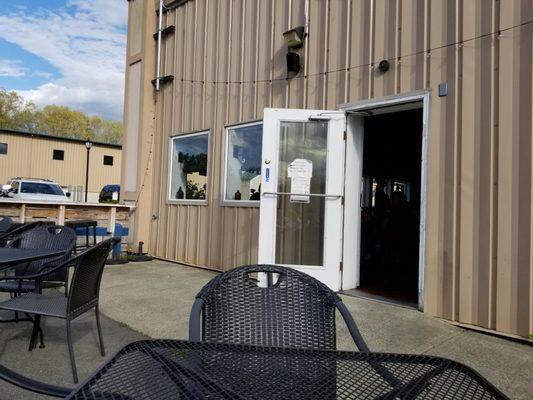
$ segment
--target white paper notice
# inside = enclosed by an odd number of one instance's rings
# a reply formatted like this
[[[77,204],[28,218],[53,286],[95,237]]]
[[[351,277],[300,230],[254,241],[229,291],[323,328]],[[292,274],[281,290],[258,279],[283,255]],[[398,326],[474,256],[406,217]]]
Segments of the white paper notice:
[[[313,166],[311,161],[306,159],[296,159],[288,166],[288,177],[291,178],[291,193],[290,200],[291,202],[308,203],[310,202],[310,197],[305,195],[310,193],[310,181],[312,177],[312,172]]]

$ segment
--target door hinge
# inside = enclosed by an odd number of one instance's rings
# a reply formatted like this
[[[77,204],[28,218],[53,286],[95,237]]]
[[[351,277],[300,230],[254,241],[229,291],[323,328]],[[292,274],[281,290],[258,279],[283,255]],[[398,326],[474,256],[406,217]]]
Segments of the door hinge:
[[[339,266],[340,271],[343,271],[343,263],[344,262],[340,261]]]
[[[347,138],[347,133],[346,129],[343,133],[343,138],[346,142]]]
[[[345,199],[343,195],[341,198],[341,204],[343,207],[345,203]]]

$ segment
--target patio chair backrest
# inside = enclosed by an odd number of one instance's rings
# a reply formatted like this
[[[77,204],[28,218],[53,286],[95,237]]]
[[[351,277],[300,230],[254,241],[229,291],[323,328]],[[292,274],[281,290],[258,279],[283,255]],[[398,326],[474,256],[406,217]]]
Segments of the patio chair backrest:
[[[114,237],[101,242],[79,254],[71,260],[75,263],[72,279],[70,284],[67,309],[67,314],[73,318],[80,314],[97,305],[101,280],[106,260],[114,245],[120,241],[120,238]]]
[[[12,225],[12,220],[10,217],[6,216],[0,216],[0,234],[7,232],[8,232]]]
[[[197,295],[197,299],[203,299],[201,337],[206,341],[270,346],[291,346],[318,349],[336,349],[336,334],[335,319],[336,303],[341,301],[339,297],[325,285],[312,277],[294,269],[271,265],[250,265],[236,268],[219,275],[207,284]],[[257,273],[266,273],[267,287],[258,286]]]
[[[20,248],[33,249],[59,250],[64,252],[64,255],[53,259],[53,262],[49,259],[38,260],[17,268],[17,275],[24,275],[38,273],[45,264],[50,268],[56,266],[69,259],[76,243],[76,235],[75,231],[68,227],[57,225],[42,225],[24,232],[13,240],[14,245]],[[65,282],[68,274],[67,267],[47,276],[45,280],[52,281],[58,281]]]

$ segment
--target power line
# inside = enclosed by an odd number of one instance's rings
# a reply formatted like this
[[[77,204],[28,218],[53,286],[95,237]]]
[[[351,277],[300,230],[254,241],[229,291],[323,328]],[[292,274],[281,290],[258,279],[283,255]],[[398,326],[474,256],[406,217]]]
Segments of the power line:
[[[533,23],[533,21],[526,21],[526,22],[503,29],[463,40],[450,43],[425,50],[422,50],[401,56],[387,59],[390,63],[392,61],[401,62],[402,58],[406,58],[423,55],[430,55],[432,52],[455,46],[461,46],[467,43],[496,35],[496,39],[500,39],[503,32],[529,25]],[[180,82],[191,83],[214,84],[231,84],[264,83],[270,83],[276,81],[284,81],[290,78],[274,78],[272,79],[255,80],[245,81],[213,81],[191,80],[181,79]],[[348,71],[360,68],[374,66],[376,62],[372,62],[343,68],[311,74],[296,76],[290,79],[300,79]],[[134,204],[137,206],[142,192],[145,186],[145,182],[148,174],[153,156],[154,132],[151,136],[149,153],[145,170],[141,180],[141,185]]]
[[[177,81],[187,83],[216,84],[245,84],[268,83],[279,81],[285,81],[320,76],[342,72],[346,72],[357,69],[367,67],[373,67],[377,62],[372,62],[326,71],[303,75],[297,75],[293,77],[274,78],[254,80],[232,81],[227,80],[219,81],[188,79],[174,79]],[[432,52],[444,49],[450,47],[461,47],[465,44],[473,41],[489,37],[496,36],[497,40],[501,38],[503,32],[522,27],[533,23],[533,21],[527,21],[520,24],[496,31],[484,34],[470,38],[419,51],[408,54],[386,59],[387,61],[401,63],[402,59],[412,57],[423,55],[430,56]]]

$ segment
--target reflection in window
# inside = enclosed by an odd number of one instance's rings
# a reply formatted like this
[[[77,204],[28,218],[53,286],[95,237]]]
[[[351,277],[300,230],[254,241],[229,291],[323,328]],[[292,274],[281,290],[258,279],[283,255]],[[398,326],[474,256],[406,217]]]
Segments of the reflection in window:
[[[3,155],[7,155],[8,144],[6,143],[0,143],[0,154]]]
[[[64,193],[61,188],[57,185],[48,184],[44,183],[36,182],[23,182],[21,188],[21,193],[30,194],[40,194],[53,195],[64,196]]]
[[[276,244],[275,263],[290,265],[311,265],[320,266],[324,265],[324,243],[325,209],[326,201],[324,197],[310,197],[308,203],[291,202],[291,196],[279,196],[276,218]],[[288,169],[291,163],[297,159],[304,159],[312,162],[312,177],[310,183],[310,193],[317,194],[326,194],[328,122],[324,121],[297,122],[293,121],[281,121],[279,135],[278,181],[277,192],[291,192],[292,180],[288,175]]]
[[[171,173],[170,200],[206,200],[207,182],[208,150],[208,132],[204,132],[196,134],[179,136],[172,138]]]
[[[255,123],[226,128],[226,165],[225,200],[229,201],[234,200],[249,200],[256,201],[260,200],[261,168],[262,138],[262,123]]]

